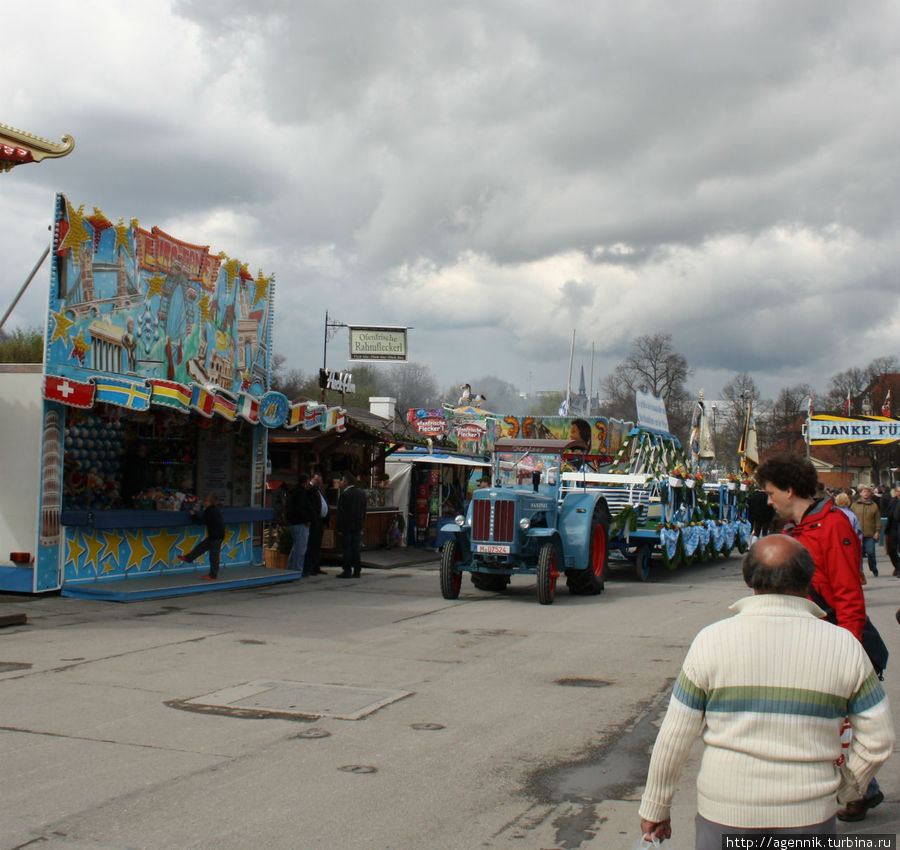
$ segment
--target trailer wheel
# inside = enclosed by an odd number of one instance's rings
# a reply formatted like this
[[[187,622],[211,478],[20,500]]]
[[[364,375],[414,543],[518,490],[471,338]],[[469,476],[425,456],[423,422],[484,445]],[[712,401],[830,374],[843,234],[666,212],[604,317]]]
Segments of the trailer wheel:
[[[461,558],[455,538],[444,543],[441,557],[440,574],[441,592],[444,599],[455,599],[459,598],[462,577],[461,573],[455,569]]]
[[[509,582],[509,577],[504,575],[471,572],[471,577],[472,583],[477,589],[490,592],[500,592],[506,589]]]
[[[566,570],[566,582],[570,592],[574,595],[594,595],[602,593],[604,589],[604,575],[608,560],[608,531],[610,520],[604,504],[598,504],[593,517],[590,532],[590,550],[588,566],[581,570]]]
[[[551,542],[545,542],[539,551],[537,573],[537,581],[538,601],[543,605],[553,604],[557,581],[559,574],[557,567],[557,554],[555,545]]]
[[[635,558],[635,566],[636,576],[639,581],[644,582],[648,580],[650,575],[651,553],[651,547],[648,545],[644,545],[638,548]]]

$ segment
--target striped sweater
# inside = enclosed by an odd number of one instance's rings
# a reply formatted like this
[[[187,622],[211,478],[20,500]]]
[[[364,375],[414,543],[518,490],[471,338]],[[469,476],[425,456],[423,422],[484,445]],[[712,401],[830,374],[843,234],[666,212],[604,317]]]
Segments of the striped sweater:
[[[667,818],[679,775],[695,738],[701,733],[705,746],[697,782],[697,810],[705,819],[729,826],[749,828],[779,828],[813,825],[834,816],[839,802],[860,798],[872,775],[891,753],[895,735],[886,696],[859,641],[849,632],[820,619],[824,612],[808,600],[776,593],[743,597],[730,608],[737,616],[710,625],[697,635],[686,656],[653,750],[648,779],[639,812],[642,818],[656,823]],[[849,716],[854,735],[841,768],[834,766],[842,754],[840,734],[843,719]]]

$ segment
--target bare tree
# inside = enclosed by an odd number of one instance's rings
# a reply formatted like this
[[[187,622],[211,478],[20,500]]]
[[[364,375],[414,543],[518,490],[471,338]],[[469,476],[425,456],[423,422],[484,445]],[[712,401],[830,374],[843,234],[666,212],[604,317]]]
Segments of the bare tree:
[[[633,421],[636,416],[634,392],[638,390],[652,394],[665,402],[671,430],[684,439],[689,425],[690,403],[684,381],[693,373],[685,358],[673,349],[671,334],[656,334],[640,336],[631,341],[628,356],[601,383],[606,402],[603,406],[606,415]]]

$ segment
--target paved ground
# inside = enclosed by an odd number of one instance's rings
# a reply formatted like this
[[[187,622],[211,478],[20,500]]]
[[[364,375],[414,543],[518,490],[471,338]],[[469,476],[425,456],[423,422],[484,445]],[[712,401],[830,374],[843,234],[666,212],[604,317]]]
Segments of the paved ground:
[[[654,564],[654,582],[639,584],[623,573],[600,598],[575,598],[562,591],[553,606],[538,606],[533,582],[520,578],[506,594],[480,593],[466,580],[459,601],[441,599],[434,557],[424,564],[366,570],[359,581],[338,581],[330,574],[285,585],[122,604],[73,599],[0,597],[0,614],[27,613],[28,625],[0,629],[0,850],[29,846],[56,848],[388,848],[395,850],[494,848],[632,848],[636,836],[637,802],[657,722],[685,649],[698,628],[727,614],[726,605],[742,594],[737,558],[669,573]],[[900,580],[880,576],[865,588],[872,616],[900,660],[894,611],[900,603]],[[894,758],[881,774],[888,799],[854,833],[896,833],[900,819],[900,767]],[[693,752],[674,805],[675,850],[693,845],[693,786],[700,749]],[[895,705],[900,705],[899,674],[885,682]]]

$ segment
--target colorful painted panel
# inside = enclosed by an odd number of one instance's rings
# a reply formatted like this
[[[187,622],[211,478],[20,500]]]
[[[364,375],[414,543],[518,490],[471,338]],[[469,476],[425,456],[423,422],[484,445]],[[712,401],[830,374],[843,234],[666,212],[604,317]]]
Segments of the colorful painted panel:
[[[414,424],[425,421],[436,434],[442,419],[449,438],[460,451],[472,454],[489,453],[493,447],[493,441],[498,438],[579,439],[590,447],[590,454],[613,457],[619,450],[632,427],[634,423],[601,417],[531,416],[501,416],[471,406],[442,411],[410,409],[407,415],[408,421]]]
[[[149,405],[151,389],[138,378],[169,382],[173,407],[191,403],[178,395],[178,386],[218,387],[233,394],[263,395],[269,382],[273,282],[260,271],[254,279],[244,263],[170,235],[156,227],[145,230],[134,220],[113,224],[97,207],[89,214],[58,194],[54,225],[55,264],[52,270],[46,357],[47,374],[80,379],[95,377],[95,399],[140,410]]]
[[[87,529],[79,527],[65,527],[63,583],[150,575],[208,570],[208,557],[205,553],[191,565],[186,565],[177,559],[177,554],[187,552],[204,538],[205,530],[199,525],[169,527],[122,529]],[[251,524],[247,523],[226,524],[226,534],[221,553],[222,567],[248,565],[255,562],[252,546]]]

